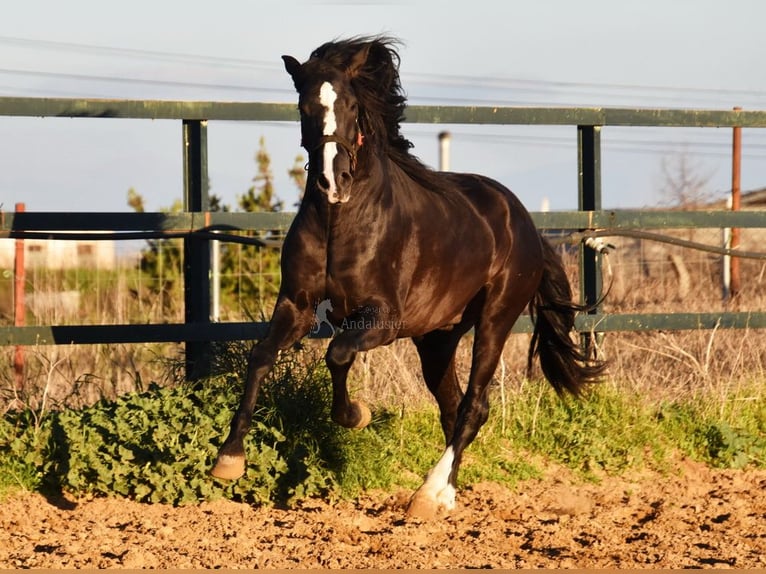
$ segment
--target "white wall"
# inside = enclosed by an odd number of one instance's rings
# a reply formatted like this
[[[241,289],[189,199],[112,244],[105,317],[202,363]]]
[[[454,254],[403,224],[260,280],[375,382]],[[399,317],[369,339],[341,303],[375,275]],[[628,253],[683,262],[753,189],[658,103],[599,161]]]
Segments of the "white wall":
[[[101,241],[90,240],[81,241],[25,239],[24,243],[25,253],[25,268],[65,269],[80,268],[92,268],[108,270],[115,268],[116,261],[114,241],[109,240]],[[15,253],[15,239],[0,239],[0,268],[13,268]]]

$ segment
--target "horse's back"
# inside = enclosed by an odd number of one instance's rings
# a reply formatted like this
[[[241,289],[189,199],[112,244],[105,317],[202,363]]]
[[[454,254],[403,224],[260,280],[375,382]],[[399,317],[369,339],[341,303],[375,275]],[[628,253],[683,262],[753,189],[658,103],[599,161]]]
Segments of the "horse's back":
[[[445,178],[468,200],[481,218],[486,221],[494,233],[498,255],[503,252],[511,256],[514,248],[523,246],[532,259],[542,260],[542,248],[540,244],[540,236],[529,212],[520,200],[510,189],[499,182],[486,176],[475,174],[444,172]]]
[[[408,316],[412,318],[412,325],[417,325],[426,331],[458,322],[471,301],[490,285],[506,285],[510,282],[517,282],[521,276],[539,276],[542,264],[542,255],[539,235],[528,212],[514,194],[499,182],[480,175],[445,172],[434,174],[441,186],[428,192],[424,190],[427,204],[422,213],[410,213],[415,220],[413,241],[418,243],[419,261],[409,282],[406,306]],[[408,336],[419,334],[407,329],[401,335]]]

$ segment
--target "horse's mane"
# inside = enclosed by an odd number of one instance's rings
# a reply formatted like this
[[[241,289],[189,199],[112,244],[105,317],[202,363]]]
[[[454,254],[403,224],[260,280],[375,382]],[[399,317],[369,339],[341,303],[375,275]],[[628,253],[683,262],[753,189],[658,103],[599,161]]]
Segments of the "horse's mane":
[[[402,168],[410,177],[431,188],[439,187],[434,179],[436,173],[423,164],[417,157],[409,152],[414,144],[400,133],[400,125],[404,118],[407,99],[400,83],[399,70],[400,57],[394,46],[401,44],[397,39],[385,36],[359,36],[325,43],[310,55],[336,68],[349,69],[354,57],[362,50],[368,48],[368,58],[351,80],[360,108],[360,128],[365,137],[384,148],[389,158]]]

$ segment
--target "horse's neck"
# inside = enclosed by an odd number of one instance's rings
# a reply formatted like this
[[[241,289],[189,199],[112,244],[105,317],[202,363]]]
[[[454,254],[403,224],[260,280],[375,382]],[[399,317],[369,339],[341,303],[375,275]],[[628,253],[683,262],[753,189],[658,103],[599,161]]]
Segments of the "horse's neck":
[[[322,237],[323,241],[329,241],[341,234],[347,234],[349,229],[373,229],[383,225],[398,226],[402,217],[418,218],[427,217],[434,212],[434,202],[441,199],[438,194],[432,194],[409,176],[402,167],[388,157],[369,157],[370,161],[366,162],[353,186],[350,200],[342,204],[329,204],[325,195],[314,189],[310,197],[305,198],[306,205],[300,207],[306,209],[306,215],[315,223],[311,226],[314,234]]]
[[[334,223],[368,224],[373,223],[388,211],[393,204],[397,193],[396,185],[392,181],[393,170],[397,167],[388,159],[370,155],[355,177],[355,181],[352,185],[350,200],[346,203],[330,207],[330,212]]]

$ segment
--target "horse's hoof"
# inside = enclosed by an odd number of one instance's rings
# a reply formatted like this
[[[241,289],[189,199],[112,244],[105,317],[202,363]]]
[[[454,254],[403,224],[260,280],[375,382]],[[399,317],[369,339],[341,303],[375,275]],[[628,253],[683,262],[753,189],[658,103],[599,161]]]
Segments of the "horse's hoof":
[[[210,473],[213,477],[224,480],[236,480],[243,476],[245,472],[245,457],[221,454],[217,458],[215,464]]]
[[[418,518],[424,520],[430,520],[447,514],[455,508],[455,488],[449,485],[437,493],[427,488],[421,488],[413,495],[408,506],[407,515],[410,518]]]
[[[407,518],[415,518],[425,520],[430,520],[435,519],[439,511],[438,503],[430,497],[426,496],[417,491],[410,501],[406,512]]]
[[[369,425],[372,419],[372,415],[370,410],[363,402],[356,400],[352,400],[351,403],[352,407],[359,412],[360,418],[358,422],[350,428],[357,429],[362,429]]]

